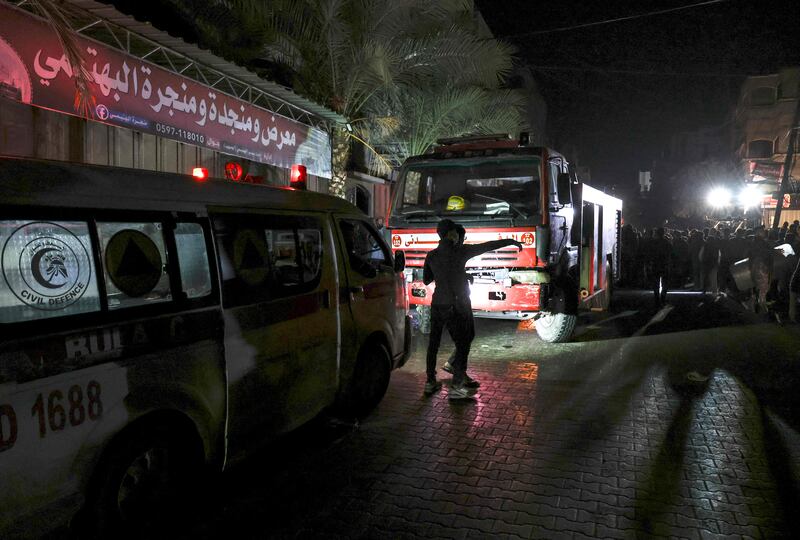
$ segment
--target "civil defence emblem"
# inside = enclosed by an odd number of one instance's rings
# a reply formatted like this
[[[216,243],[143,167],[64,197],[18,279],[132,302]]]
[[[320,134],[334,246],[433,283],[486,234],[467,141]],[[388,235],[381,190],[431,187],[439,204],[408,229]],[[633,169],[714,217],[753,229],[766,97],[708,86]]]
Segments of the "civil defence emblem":
[[[11,291],[19,300],[36,309],[47,310],[60,310],[78,301],[86,291],[91,277],[91,267],[89,255],[83,244],[71,231],[54,223],[34,222],[22,226],[13,232],[5,242],[2,253],[2,268],[5,281]]]

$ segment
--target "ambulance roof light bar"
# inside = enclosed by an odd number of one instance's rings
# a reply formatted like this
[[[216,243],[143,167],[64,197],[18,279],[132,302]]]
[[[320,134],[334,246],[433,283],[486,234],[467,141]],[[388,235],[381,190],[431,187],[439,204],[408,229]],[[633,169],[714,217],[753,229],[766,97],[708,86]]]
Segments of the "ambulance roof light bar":
[[[502,133],[498,134],[475,134],[457,137],[443,138],[437,139],[436,142],[439,145],[450,145],[459,144],[482,141],[506,141],[511,139],[510,135],[506,133]]]
[[[201,167],[194,167],[192,170],[192,175],[194,179],[201,182],[207,180],[209,177],[209,172],[207,168]]]
[[[294,164],[291,168],[290,179],[290,187],[295,189],[302,190],[307,190],[307,168],[303,165],[298,164]]]

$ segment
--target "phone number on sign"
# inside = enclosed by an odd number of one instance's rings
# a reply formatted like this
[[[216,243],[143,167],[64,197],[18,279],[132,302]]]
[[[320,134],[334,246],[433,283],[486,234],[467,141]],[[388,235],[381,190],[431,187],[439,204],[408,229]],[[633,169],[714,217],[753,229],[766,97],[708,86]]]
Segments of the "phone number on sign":
[[[164,124],[159,123],[155,123],[155,128],[158,133],[161,133],[171,137],[176,137],[191,142],[203,144],[205,143],[205,136],[201,134],[189,131]]]

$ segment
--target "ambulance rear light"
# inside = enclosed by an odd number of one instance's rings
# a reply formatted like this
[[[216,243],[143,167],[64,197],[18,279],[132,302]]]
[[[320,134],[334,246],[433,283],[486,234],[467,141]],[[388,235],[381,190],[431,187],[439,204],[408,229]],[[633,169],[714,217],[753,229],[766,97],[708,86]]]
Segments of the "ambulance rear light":
[[[200,167],[196,167],[192,169],[192,175],[196,180],[201,182],[207,180],[209,176],[209,172],[207,168]]]

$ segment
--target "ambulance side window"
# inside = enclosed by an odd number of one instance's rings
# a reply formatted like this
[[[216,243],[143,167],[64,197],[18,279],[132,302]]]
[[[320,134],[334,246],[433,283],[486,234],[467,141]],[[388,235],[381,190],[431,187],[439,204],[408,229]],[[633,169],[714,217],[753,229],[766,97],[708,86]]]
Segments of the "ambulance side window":
[[[213,217],[214,232],[217,242],[223,290],[223,304],[227,308],[274,300],[315,290],[321,277],[323,252],[321,224],[316,218],[296,216],[247,215],[225,215]]]
[[[348,255],[351,268],[366,277],[374,277],[376,271],[382,267],[391,266],[391,257],[387,248],[377,233],[363,221],[344,219],[339,222]]]
[[[62,221],[0,220],[0,323],[14,323],[100,311],[100,302],[88,223],[80,221]]]
[[[143,223],[121,222],[100,222],[97,226],[100,242],[109,310],[151,304],[169,301],[172,297],[167,269],[167,260],[164,237],[163,224],[156,222]]]
[[[178,223],[174,233],[176,242],[178,263],[180,268],[180,272],[183,291],[189,299],[202,297],[211,293],[212,288],[205,237],[201,225],[194,223]]]

